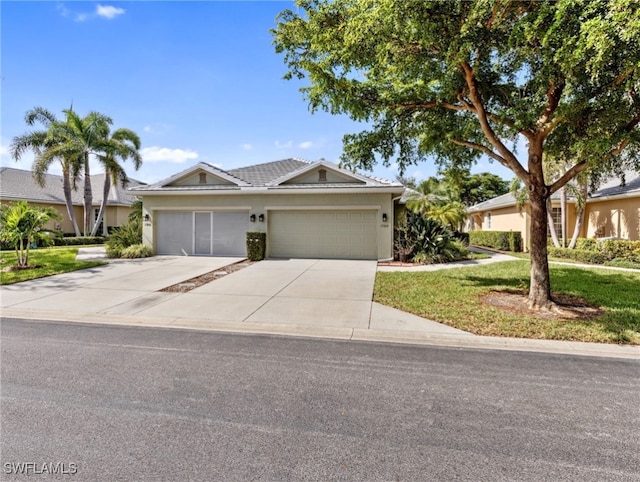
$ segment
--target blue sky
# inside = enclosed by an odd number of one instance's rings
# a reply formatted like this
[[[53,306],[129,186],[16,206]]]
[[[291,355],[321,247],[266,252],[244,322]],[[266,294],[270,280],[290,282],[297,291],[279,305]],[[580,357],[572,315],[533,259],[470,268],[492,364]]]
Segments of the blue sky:
[[[29,169],[34,156],[26,154],[18,164],[10,158],[6,149],[13,137],[28,132],[23,118],[26,111],[40,105],[61,116],[63,110],[71,105],[81,116],[93,110],[113,117],[114,128],[125,127],[138,132],[142,141],[143,167],[136,173],[129,164],[127,171],[131,177],[147,182],[159,181],[202,160],[227,169],[292,157],[339,162],[344,134],[362,131],[363,127],[344,116],[334,116],[321,112],[312,114],[298,89],[305,83],[281,79],[286,72],[282,56],[275,53],[269,29],[274,27],[277,13],[294,5],[291,1],[231,2],[198,1],[194,2],[108,2],[2,1],[0,5],[1,25],[1,105],[0,164]],[[514,176],[509,171],[485,160],[476,165],[472,172],[490,171],[508,179]],[[433,165],[424,163],[408,168],[407,174],[423,179],[437,172]],[[380,164],[372,174],[394,180],[397,171]],[[56,165],[50,172],[60,173]]]

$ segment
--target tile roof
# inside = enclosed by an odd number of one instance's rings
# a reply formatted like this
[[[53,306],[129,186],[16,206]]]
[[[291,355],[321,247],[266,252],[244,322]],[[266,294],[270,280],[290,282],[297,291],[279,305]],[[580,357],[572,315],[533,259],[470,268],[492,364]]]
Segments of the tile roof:
[[[174,192],[201,191],[205,190],[214,191],[224,191],[242,189],[262,188],[272,190],[339,188],[358,188],[387,187],[404,188],[401,184],[395,181],[390,181],[357,173],[354,176],[354,182],[332,183],[286,184],[279,184],[279,181],[302,174],[316,164],[321,163],[333,168],[340,170],[338,166],[322,160],[317,163],[297,158],[290,158],[281,160],[238,168],[225,171],[207,163],[201,162],[179,173],[152,185],[132,188],[135,192],[152,191],[169,191]],[[199,168],[207,170],[215,170],[219,175],[223,175],[231,180],[235,178],[239,181],[237,186],[219,185],[209,185],[169,186],[172,182],[194,172]],[[357,179],[366,180],[366,185],[362,182]]]
[[[612,178],[601,186],[598,190],[588,196],[590,200],[613,196],[640,196],[640,173],[630,171],[625,173],[625,185],[623,186],[620,178]],[[514,206],[516,202],[512,194],[508,193],[503,195],[477,204],[468,208],[468,212],[472,213],[505,207]],[[556,192],[551,196],[554,200],[560,198],[560,192]],[[574,203],[575,199],[569,195],[568,201]]]
[[[589,197],[594,198],[599,198],[613,196],[617,196],[626,194],[631,195],[640,195],[640,173],[629,171],[625,173],[625,184],[622,186],[622,181],[618,178],[611,179],[605,183],[594,193]]]
[[[239,168],[228,171],[231,175],[238,177],[255,186],[263,186],[270,182],[308,166],[312,162],[295,158],[291,158]]]
[[[40,187],[34,179],[31,171],[24,170],[7,167],[0,167],[0,200],[24,200],[35,202],[57,204],[65,204],[62,182],[62,175],[46,174],[44,187]],[[118,184],[117,186],[112,186],[107,205],[115,205],[130,206],[135,200],[135,196],[128,192],[127,189]],[[99,205],[102,200],[104,174],[93,174],[91,178],[94,205]],[[83,205],[83,181],[80,180],[77,190],[72,192],[72,200],[74,205]],[[141,182],[131,179],[127,187],[143,185]]]

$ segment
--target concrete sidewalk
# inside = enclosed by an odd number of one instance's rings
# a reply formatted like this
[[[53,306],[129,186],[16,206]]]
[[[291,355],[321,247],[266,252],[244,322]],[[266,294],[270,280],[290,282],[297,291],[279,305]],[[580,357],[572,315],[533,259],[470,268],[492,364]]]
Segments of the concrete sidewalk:
[[[478,336],[376,303],[371,301],[376,270],[381,268],[373,261],[320,260],[266,260],[185,293],[162,292],[161,289],[236,262],[241,258],[181,257],[159,256],[140,260],[112,260],[108,265],[21,283],[0,288],[2,317],[9,318],[205,330],[239,333],[253,333],[331,338],[337,339],[528,351],[640,359],[640,347],[619,345],[489,337]],[[472,264],[504,261],[501,257],[495,256],[490,259],[478,260]]]

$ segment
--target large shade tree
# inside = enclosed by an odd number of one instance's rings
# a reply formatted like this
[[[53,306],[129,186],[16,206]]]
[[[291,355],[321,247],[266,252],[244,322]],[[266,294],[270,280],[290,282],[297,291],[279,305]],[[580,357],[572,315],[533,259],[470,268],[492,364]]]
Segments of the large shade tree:
[[[274,33],[276,51],[283,54],[289,69],[286,78],[300,78],[309,83],[302,90],[313,111],[320,108],[335,114],[347,114],[356,121],[366,122],[369,128],[361,133],[344,135],[344,165],[369,170],[380,159],[387,165],[396,161],[401,168],[433,158],[442,165],[466,167],[482,155],[510,169],[527,187],[531,209],[531,276],[528,305],[533,308],[550,308],[552,304],[546,233],[548,197],[585,169],[605,173],[630,167],[640,168],[640,131],[640,3],[635,0],[559,0],[555,2],[466,0],[297,0],[298,9],[281,12]],[[552,182],[545,178],[543,165],[547,156],[572,160],[572,164]],[[517,153],[518,144],[527,146]]]

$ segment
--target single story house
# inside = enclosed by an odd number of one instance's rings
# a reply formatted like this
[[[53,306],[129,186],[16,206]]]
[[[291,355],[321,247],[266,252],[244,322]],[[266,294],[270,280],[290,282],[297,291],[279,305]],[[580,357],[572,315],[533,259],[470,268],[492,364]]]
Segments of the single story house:
[[[587,200],[585,217],[579,237],[588,238],[615,238],[633,240],[640,240],[640,173],[628,172],[625,176],[625,185],[618,179],[611,179],[590,195]],[[530,223],[530,211],[528,205],[519,208],[512,194],[505,194],[468,208],[467,230],[520,231],[523,237],[523,246],[528,246]],[[577,220],[575,199],[568,196],[566,214],[566,235],[569,240],[573,234]],[[557,191],[552,197],[552,215],[557,235],[561,238],[561,219],[560,196]]]
[[[42,188],[35,180],[31,171],[5,167],[0,167],[0,203],[26,200],[31,205],[42,207],[52,207],[58,211],[63,219],[47,227],[59,230],[66,234],[73,234],[74,230],[67,212],[61,175],[45,174],[45,183]],[[99,233],[106,233],[109,228],[119,226],[126,223],[133,203],[136,198],[119,184],[112,185],[107,202],[105,219]],[[93,197],[92,209],[95,218],[98,214],[102,199],[104,179],[104,174],[93,174],[91,178]],[[72,191],[72,200],[76,221],[81,230],[84,216],[83,181],[80,180],[77,191]],[[128,187],[143,184],[134,180],[130,180]]]
[[[207,163],[201,162],[156,184],[132,187],[128,192],[143,199],[143,242],[151,247],[157,255],[246,256],[246,231],[265,232],[267,237],[267,256],[272,258],[287,257],[385,260],[393,257],[394,205],[405,190],[401,184],[348,171],[324,160],[313,162],[295,158],[281,160],[225,171]]]

